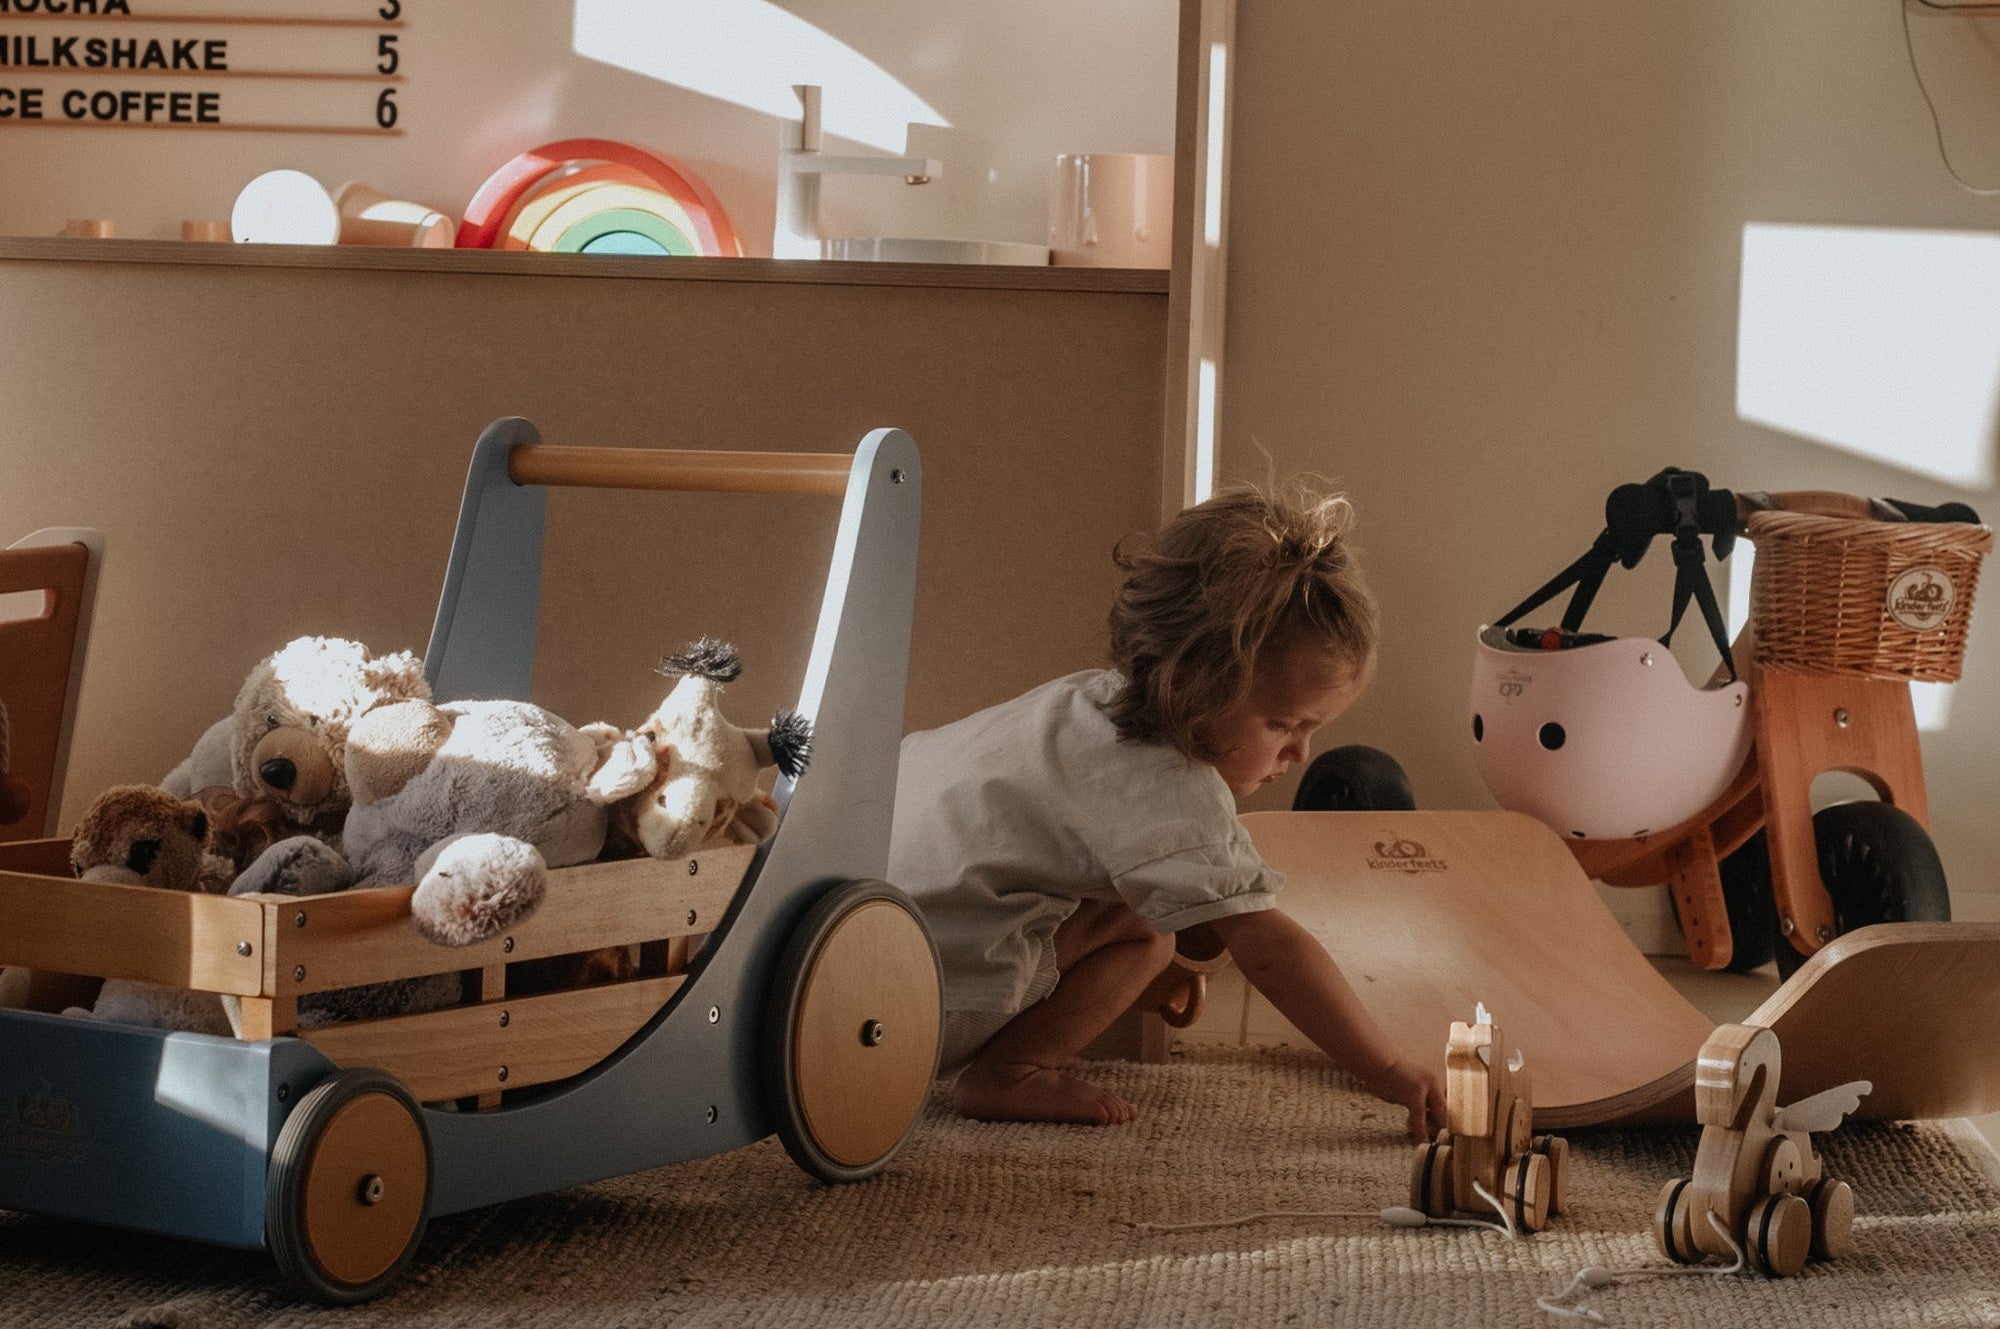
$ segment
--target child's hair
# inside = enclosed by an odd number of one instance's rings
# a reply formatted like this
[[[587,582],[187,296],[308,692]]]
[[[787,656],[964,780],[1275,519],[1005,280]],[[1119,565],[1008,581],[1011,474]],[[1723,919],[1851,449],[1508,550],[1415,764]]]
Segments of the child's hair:
[[[1190,758],[1210,760],[1198,731],[1247,695],[1258,655],[1268,648],[1300,642],[1325,648],[1358,685],[1373,664],[1377,626],[1376,605],[1353,559],[1347,534],[1353,511],[1344,496],[1319,493],[1296,481],[1275,493],[1251,487],[1232,487],[1174,517],[1145,548],[1128,551],[1122,540],[1113,558],[1126,574],[1110,613],[1110,660],[1127,682],[1106,708],[1122,738],[1169,743]]]

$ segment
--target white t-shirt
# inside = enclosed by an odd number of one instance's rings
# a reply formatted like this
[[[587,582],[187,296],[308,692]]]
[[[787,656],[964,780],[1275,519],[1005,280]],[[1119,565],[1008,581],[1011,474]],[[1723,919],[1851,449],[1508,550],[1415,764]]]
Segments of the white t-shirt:
[[[1037,972],[1051,963],[1053,933],[1084,899],[1122,901],[1164,934],[1220,917],[1271,908],[1283,878],[1262,861],[1237,815],[1233,797],[1218,771],[1163,744],[1121,740],[1103,708],[1123,683],[1114,671],[1071,674],[942,728],[909,734],[902,744],[888,876],[919,905],[941,954],[947,1011],[1020,1011]]]

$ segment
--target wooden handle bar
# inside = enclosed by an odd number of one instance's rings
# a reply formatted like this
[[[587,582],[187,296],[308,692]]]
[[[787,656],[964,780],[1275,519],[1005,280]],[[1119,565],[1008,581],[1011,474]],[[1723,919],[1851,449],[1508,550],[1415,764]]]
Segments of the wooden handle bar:
[[[509,455],[508,474],[516,484],[711,492],[810,494],[838,497],[844,495],[853,458],[846,454],[745,452],[642,449],[535,444],[515,447]]]

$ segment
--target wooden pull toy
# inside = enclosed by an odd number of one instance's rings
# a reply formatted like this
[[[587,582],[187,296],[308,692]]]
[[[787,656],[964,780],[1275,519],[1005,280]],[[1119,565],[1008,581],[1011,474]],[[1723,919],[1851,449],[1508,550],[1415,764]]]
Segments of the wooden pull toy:
[[[1472,1024],[1453,1022],[1447,1050],[1447,1125],[1431,1143],[1416,1146],[1410,1185],[1410,1206],[1431,1218],[1446,1218],[1457,1212],[1484,1214],[1497,1207],[1516,1229],[1537,1232],[1565,1208],[1568,1146],[1564,1138],[1532,1135],[1530,1082],[1523,1056],[1517,1048],[1510,1057],[1497,1054],[1505,1044],[1484,1005],[1479,1004]]]
[[[1701,1047],[1696,1072],[1696,1111],[1703,1126],[1692,1178],[1674,1178],[1663,1187],[1655,1217],[1655,1238],[1664,1254],[1679,1263],[1698,1263],[1710,1256],[1733,1258],[1732,1239],[1740,1245],[1748,1263],[1774,1277],[1800,1273],[1808,1259],[1835,1259],[1852,1249],[1853,1194],[1846,1182],[1826,1176],[1808,1133],[1834,1129],[1873,1088],[1867,1080],[1839,1085],[1782,1108],[1776,1106],[1780,1064],[1779,1039],[1769,1028],[1725,1023]]]

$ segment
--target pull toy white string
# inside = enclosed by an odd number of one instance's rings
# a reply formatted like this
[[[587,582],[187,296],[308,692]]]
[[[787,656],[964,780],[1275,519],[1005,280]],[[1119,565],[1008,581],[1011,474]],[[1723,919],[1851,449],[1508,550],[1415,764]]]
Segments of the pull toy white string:
[[[1626,1278],[1684,1275],[1723,1277],[1741,1272],[1746,1266],[1745,1252],[1716,1214],[1710,1210],[1707,1220],[1735,1257],[1734,1263],[1726,1267],[1645,1267],[1622,1269],[1588,1266],[1578,1271],[1566,1287],[1553,1295],[1537,1297],[1536,1305],[1539,1309],[1558,1316],[1605,1323],[1605,1316],[1590,1307],[1559,1305],[1580,1291],[1598,1289]]]
[[[1174,1224],[1152,1223],[1125,1220],[1126,1225],[1139,1232],[1168,1233],[1208,1230],[1240,1226],[1260,1221],[1290,1219],[1371,1218],[1399,1227],[1451,1226],[1485,1228],[1512,1239],[1518,1235],[1503,1205],[1475,1180],[1474,1189],[1500,1215],[1501,1223],[1472,1218],[1439,1218],[1427,1216],[1414,1208],[1395,1206],[1376,1211],[1268,1211],[1239,1217]]]

